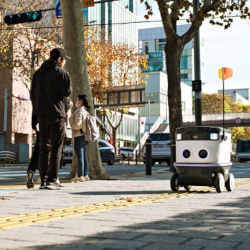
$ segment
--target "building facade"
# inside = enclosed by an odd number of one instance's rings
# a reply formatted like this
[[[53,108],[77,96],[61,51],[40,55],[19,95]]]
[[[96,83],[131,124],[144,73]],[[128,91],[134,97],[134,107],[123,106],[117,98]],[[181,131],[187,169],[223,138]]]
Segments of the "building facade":
[[[148,76],[147,84],[145,92],[145,98],[148,103],[140,111],[140,116],[145,117],[146,123],[145,129],[147,132],[160,116],[167,124],[169,119],[168,104],[168,82],[166,70],[166,58],[164,48],[166,44],[166,36],[163,27],[141,29],[138,31],[139,43],[139,51],[146,54],[148,59],[149,68],[143,70]],[[193,45],[192,41],[185,45],[180,61],[181,79],[182,107],[183,115],[192,115],[192,94],[193,64]],[[177,26],[177,31],[180,35],[187,31],[190,26],[188,25]]]
[[[239,89],[226,89],[224,90],[224,94],[229,96],[233,101],[238,102],[245,105],[249,105],[250,103],[250,89],[248,88],[243,88]],[[218,90],[218,93],[222,94],[223,92],[223,90]]]
[[[32,109],[28,90],[14,70],[0,69],[0,134],[0,145],[7,144],[11,145],[20,144],[30,145],[31,150],[32,141],[31,117]],[[83,8],[83,17],[87,24],[96,27],[104,34],[104,39],[112,41],[112,43],[125,43],[131,46],[137,47],[138,43],[138,35],[136,27],[136,0],[124,0],[122,1],[97,4],[93,7],[87,8]],[[124,119],[121,131],[124,131],[124,135],[120,135],[120,138],[126,138],[129,140],[133,141],[137,138],[130,130],[131,124],[134,123],[135,117],[133,116],[126,115]],[[51,0],[51,2],[55,7],[58,3],[58,0]],[[1,21],[3,21],[3,16],[6,12],[5,10],[1,12]],[[48,14],[55,15],[54,11]],[[10,53],[15,53],[15,48],[14,50]]]
[[[138,33],[139,45],[139,52],[147,54],[148,60],[149,68],[144,70],[146,72],[157,72],[159,71],[166,72],[166,59],[164,49],[166,42],[166,36],[163,27],[157,27],[153,28],[140,29]],[[181,76],[181,81],[191,86],[192,85],[193,75],[193,42],[191,41],[185,45],[181,58],[180,64]],[[187,31],[190,25],[178,25],[177,28],[177,33],[180,35]]]
[[[160,116],[163,121],[168,123],[169,118],[168,103],[168,85],[167,74],[164,72],[158,71],[160,72],[148,72],[147,85],[145,91],[145,101],[148,103],[142,108],[140,108],[140,116],[145,118],[146,123],[145,130],[147,132]],[[182,82],[181,81],[182,109],[183,115],[192,115],[192,87]]]
[[[14,151],[17,155],[17,162],[24,162],[28,161],[31,152],[32,140],[31,116],[32,110],[28,86],[20,76],[18,68],[8,69],[4,68],[0,68],[0,134],[1,132],[0,141],[0,150],[9,150]],[[9,54],[12,58],[18,50],[16,50],[15,41],[13,41],[13,45],[11,51],[9,51]]]

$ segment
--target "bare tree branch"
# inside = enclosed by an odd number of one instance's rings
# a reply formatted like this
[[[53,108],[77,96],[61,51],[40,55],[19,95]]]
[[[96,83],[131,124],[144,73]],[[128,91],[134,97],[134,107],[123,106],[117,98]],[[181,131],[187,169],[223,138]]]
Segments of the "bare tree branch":
[[[220,3],[220,1],[216,0],[205,0],[203,5],[196,15],[193,16],[192,21],[191,27],[189,29],[184,35],[183,33],[182,39],[184,43],[185,44],[189,42],[194,36],[195,34],[202,24],[203,21],[206,15],[207,14],[211,11],[216,10],[216,9]]]
[[[164,28],[165,31],[167,36],[172,36],[170,37],[176,36],[177,38],[176,29],[173,25],[171,17],[171,14],[169,12],[169,6],[167,5],[167,1],[157,0],[156,0],[158,4],[161,15]]]
[[[113,124],[111,119],[105,112],[107,120],[112,129],[116,129],[119,128],[119,127],[121,124],[123,117],[123,112],[121,112],[121,115],[119,120],[117,124],[115,125]]]
[[[176,23],[179,18],[180,13],[181,1],[179,0],[175,0],[172,6],[172,11],[171,15],[172,23],[175,24],[176,27]]]
[[[121,112],[121,114],[120,119],[118,123],[115,127],[115,129],[118,129],[121,124],[121,123],[123,119],[123,112]]]

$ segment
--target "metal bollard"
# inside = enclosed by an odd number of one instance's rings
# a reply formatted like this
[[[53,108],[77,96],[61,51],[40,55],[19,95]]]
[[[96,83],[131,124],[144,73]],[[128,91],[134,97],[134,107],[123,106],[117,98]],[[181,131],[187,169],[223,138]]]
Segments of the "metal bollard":
[[[136,163],[137,166],[138,164],[138,153],[136,149],[136,157],[135,155],[136,159],[135,157]]]
[[[147,139],[146,142],[146,166],[145,164],[146,170],[145,168],[146,172],[146,175],[152,175],[152,143],[151,139]]]

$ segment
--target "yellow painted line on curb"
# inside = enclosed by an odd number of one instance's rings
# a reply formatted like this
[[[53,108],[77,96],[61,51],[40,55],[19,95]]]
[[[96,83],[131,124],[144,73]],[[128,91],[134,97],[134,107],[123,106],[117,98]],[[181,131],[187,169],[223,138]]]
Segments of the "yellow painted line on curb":
[[[92,213],[96,213],[113,210],[114,209],[118,209],[124,207],[128,207],[140,205],[146,203],[150,203],[171,198],[179,198],[183,197],[192,196],[192,193],[164,193],[162,194],[145,196],[141,197],[127,197],[116,199],[116,200],[99,203],[95,203],[90,205],[82,205],[59,209],[53,209],[34,213],[12,216],[4,217],[0,217],[0,231],[1,231],[13,228],[31,225],[39,223],[47,222],[71,217],[84,215]]]
[[[17,188],[17,189],[26,187],[26,185],[24,184],[16,184],[14,185],[0,185],[0,189],[13,189]]]
[[[32,213],[23,214],[14,216],[0,217],[0,231],[7,230],[13,228],[27,226],[35,224],[58,220],[66,218],[70,218],[76,216],[80,216],[88,214],[109,211],[114,209],[118,209],[123,207],[127,207],[136,206],[147,203],[151,203],[172,198],[182,198],[189,197],[193,196],[195,192],[207,192],[215,192],[215,189],[210,187],[201,187],[195,188],[191,190],[194,192],[186,192],[172,193],[172,192],[160,194],[152,195],[137,197],[122,197],[112,201],[108,201],[100,203],[95,203],[88,205],[82,205],[74,206],[66,208],[62,208],[54,209]],[[237,182],[236,187],[240,186],[250,184],[250,179],[245,180]]]

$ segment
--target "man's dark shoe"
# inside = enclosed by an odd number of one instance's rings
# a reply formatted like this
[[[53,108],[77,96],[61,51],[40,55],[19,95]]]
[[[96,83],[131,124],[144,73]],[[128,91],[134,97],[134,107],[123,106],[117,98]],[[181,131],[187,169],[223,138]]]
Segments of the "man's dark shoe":
[[[41,182],[40,189],[47,189],[47,187],[45,183],[46,182]]]
[[[33,181],[34,172],[32,171],[28,171],[27,174],[26,180],[27,179],[26,185],[28,189],[34,188],[34,179]]]
[[[60,190],[61,188],[61,184],[59,184],[56,180],[55,182],[51,182],[47,183],[47,186],[46,184],[47,189],[52,190]]]

